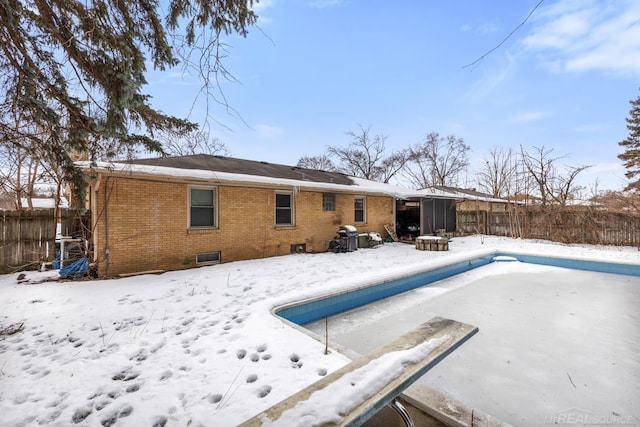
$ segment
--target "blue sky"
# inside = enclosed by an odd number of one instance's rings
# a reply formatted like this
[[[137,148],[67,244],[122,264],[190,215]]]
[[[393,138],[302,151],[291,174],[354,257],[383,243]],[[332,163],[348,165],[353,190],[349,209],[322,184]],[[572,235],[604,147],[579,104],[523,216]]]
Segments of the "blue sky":
[[[621,151],[617,143],[628,135],[625,120],[629,113],[629,101],[640,95],[640,1],[545,0],[528,20],[503,45],[473,67],[464,68],[499,43],[526,18],[540,0],[357,1],[353,0],[264,0],[256,6],[259,28],[252,28],[247,38],[230,37],[226,67],[239,82],[221,82],[225,97],[238,114],[231,113],[218,105],[210,104],[207,112],[202,96],[194,103],[199,85],[196,77],[177,72],[151,75],[149,89],[155,106],[172,115],[187,116],[201,124],[208,115],[210,132],[226,144],[234,157],[294,165],[300,157],[324,154],[327,146],[347,146],[350,140],[344,132],[370,126],[373,133],[386,135],[388,152],[417,144],[429,131],[463,138],[472,149],[468,183],[471,187],[474,173],[493,146],[530,149],[543,146],[553,149],[554,156],[567,156],[558,164],[595,166],[582,174],[581,184],[591,188],[598,179],[600,189],[620,189],[626,184],[625,171],[616,155]]]

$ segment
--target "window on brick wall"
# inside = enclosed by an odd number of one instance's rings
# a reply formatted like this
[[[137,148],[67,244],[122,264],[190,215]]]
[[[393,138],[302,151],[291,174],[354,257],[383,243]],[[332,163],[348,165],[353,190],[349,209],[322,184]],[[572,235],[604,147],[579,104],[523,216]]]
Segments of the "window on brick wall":
[[[322,196],[322,207],[323,211],[335,211],[336,209],[336,204],[335,199],[336,201],[335,193],[323,193]]]
[[[211,252],[196,254],[196,264],[208,264],[217,263],[221,261],[221,252],[219,251],[214,251],[212,252]]]
[[[275,192],[275,221],[276,225],[294,225],[294,215],[293,192]]]
[[[189,187],[189,228],[211,228],[217,226],[216,215],[216,189],[208,187]]]
[[[363,196],[356,196],[354,199],[354,223],[366,223],[366,198]]]

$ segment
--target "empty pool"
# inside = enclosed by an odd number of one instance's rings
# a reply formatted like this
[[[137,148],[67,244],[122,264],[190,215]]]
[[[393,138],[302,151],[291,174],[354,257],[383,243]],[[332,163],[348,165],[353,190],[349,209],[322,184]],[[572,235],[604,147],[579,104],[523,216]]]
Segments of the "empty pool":
[[[471,406],[515,425],[572,424],[639,424],[640,380],[640,281],[636,266],[620,266],[580,261],[576,267],[597,271],[587,271],[520,262],[482,262],[480,267],[413,290],[329,317],[328,332],[330,343],[362,353],[369,352],[436,315],[479,326],[480,331],[474,338],[458,349],[423,377],[420,381]],[[325,336],[325,322],[325,318],[303,325],[321,336]],[[622,271],[636,276],[598,272],[600,271]],[[566,261],[551,262],[557,265],[575,265]],[[535,257],[528,259],[534,262],[542,260]]]

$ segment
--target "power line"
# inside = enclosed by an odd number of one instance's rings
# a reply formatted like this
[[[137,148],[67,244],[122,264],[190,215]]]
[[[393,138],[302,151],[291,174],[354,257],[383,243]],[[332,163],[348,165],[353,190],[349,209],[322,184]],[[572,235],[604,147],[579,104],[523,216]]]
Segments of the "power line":
[[[523,21],[506,36],[500,43],[473,62],[462,67],[463,68],[471,67],[477,64],[494,51],[501,47],[515,32],[525,24],[535,11],[545,0],[540,0]]]

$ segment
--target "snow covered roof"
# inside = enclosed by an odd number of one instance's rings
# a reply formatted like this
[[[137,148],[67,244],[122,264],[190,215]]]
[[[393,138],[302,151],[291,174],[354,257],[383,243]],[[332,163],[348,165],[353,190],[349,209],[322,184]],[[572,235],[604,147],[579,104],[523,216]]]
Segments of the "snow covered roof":
[[[402,187],[349,176],[338,172],[330,172],[255,161],[208,155],[198,155],[194,156],[186,156],[116,162],[100,162],[94,163],[85,161],[77,162],[78,167],[106,172],[138,173],[168,177],[175,177],[208,180],[219,182],[223,181],[258,185],[279,185],[322,190],[327,191],[342,191],[357,192],[365,194],[383,194],[402,199],[417,197],[422,197],[423,191],[413,190]]]
[[[444,188],[428,188],[416,190],[390,184],[372,181],[347,175],[339,172],[332,172],[228,157],[202,154],[194,155],[131,160],[125,161],[92,163],[87,161],[75,162],[80,168],[117,172],[139,173],[170,177],[175,177],[254,184],[291,186],[295,187],[331,191],[345,191],[369,194],[382,194],[401,199],[424,198],[434,198],[462,200],[471,198],[478,200],[478,196],[472,197],[466,194],[454,192]],[[486,201],[505,201],[501,199],[479,198]]]
[[[34,209],[51,209],[55,208],[55,198],[37,197],[33,197],[31,200],[31,204]],[[59,208],[68,208],[69,206],[67,199],[65,197],[61,197],[59,203]],[[30,206],[27,198],[21,198],[21,206],[24,207]]]

